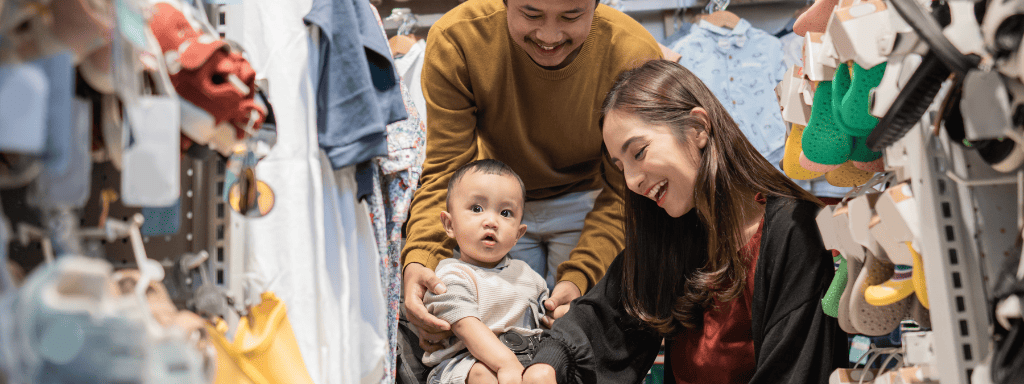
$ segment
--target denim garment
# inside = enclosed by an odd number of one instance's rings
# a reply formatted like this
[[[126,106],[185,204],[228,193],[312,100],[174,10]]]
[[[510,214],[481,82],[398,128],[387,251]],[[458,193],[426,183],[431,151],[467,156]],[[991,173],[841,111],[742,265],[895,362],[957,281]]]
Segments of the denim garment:
[[[319,71],[313,74],[316,85],[317,125],[319,145],[324,149],[334,169],[365,162],[376,156],[387,156],[385,128],[387,124],[406,119],[407,115],[398,84],[399,80],[385,37],[382,33],[369,3],[362,0],[314,0],[311,10],[303,19],[308,23],[317,25],[321,31],[318,57],[311,58],[320,62]]]
[[[569,193],[561,196],[547,199],[528,201],[525,204],[522,223],[527,225],[527,232],[509,252],[512,258],[526,262],[532,269],[545,278],[548,289],[552,291],[556,282],[557,271],[562,262],[569,260],[571,251],[577,246],[584,226],[584,220],[593,207],[600,190],[592,190]]]

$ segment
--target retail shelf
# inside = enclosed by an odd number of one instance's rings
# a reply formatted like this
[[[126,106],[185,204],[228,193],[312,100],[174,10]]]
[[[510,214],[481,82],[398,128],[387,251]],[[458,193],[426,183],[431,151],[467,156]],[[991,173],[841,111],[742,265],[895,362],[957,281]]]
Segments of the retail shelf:
[[[998,271],[996,254],[1011,253],[1016,217],[1006,212],[1016,207],[1016,185],[968,186],[964,179],[991,178],[975,153],[965,153],[961,147],[950,143],[944,134],[933,136],[929,121],[922,121],[903,139],[907,154],[910,158],[907,171],[920,213],[920,246],[922,250],[934,340],[935,360],[932,365],[933,373],[945,384],[969,384],[972,371],[987,357],[990,349],[989,318],[986,283],[986,270]]]

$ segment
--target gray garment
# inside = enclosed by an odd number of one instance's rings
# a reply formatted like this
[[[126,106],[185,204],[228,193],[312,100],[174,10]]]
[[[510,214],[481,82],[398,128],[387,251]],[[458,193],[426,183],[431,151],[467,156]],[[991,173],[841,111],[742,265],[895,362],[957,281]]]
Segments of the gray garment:
[[[434,316],[453,324],[466,317],[476,317],[496,334],[511,331],[524,335],[535,335],[540,333],[541,301],[549,295],[544,279],[530,268],[525,262],[506,256],[495,268],[484,268],[472,265],[453,258],[442,260],[435,269],[435,273],[448,288],[444,294],[427,293],[423,300],[426,307]],[[424,354],[423,363],[430,367],[455,356],[466,348],[462,341],[454,336],[446,341],[446,349]]]
[[[334,169],[361,163],[377,156],[387,156],[385,125],[408,118],[398,83],[399,78],[395,70],[385,36],[369,3],[364,0],[313,0],[312,8],[303,20],[320,27],[319,56],[310,58],[319,62],[319,71],[313,74],[316,91],[318,143],[324,149]]]

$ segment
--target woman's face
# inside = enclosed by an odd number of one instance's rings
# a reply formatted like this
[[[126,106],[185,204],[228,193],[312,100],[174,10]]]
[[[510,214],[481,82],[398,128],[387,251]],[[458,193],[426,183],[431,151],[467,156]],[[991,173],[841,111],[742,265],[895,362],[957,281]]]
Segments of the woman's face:
[[[623,171],[628,188],[633,192],[653,200],[672,217],[679,217],[690,211],[694,206],[694,188],[700,162],[701,151],[707,143],[708,137],[705,129],[686,129],[685,140],[680,140],[668,126],[650,124],[631,114],[614,110],[605,117],[603,129],[603,138],[614,164]],[[703,109],[695,108],[693,113],[704,113]]]

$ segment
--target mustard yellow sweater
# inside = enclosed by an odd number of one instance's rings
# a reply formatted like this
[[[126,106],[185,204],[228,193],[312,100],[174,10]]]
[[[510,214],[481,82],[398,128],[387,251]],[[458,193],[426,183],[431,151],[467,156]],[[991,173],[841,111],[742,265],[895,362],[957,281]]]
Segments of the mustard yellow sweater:
[[[407,242],[402,252],[403,264],[420,263],[432,269],[442,260],[451,256],[455,241],[448,238],[438,216],[445,207],[447,184],[452,173],[461,166],[477,159],[492,158],[506,163],[520,175],[526,186],[528,200],[549,198],[572,192],[604,188],[586,219],[579,243],[557,272],[558,280],[574,282],[584,293],[602,277],[608,265],[623,248],[621,174],[601,153],[602,137],[598,126],[601,103],[620,73],[662,56],[659,47],[649,32],[629,16],[604,5],[598,5],[591,30],[580,52],[570,65],[558,70],[547,70],[534,63],[525,51],[511,40],[507,25],[506,8],[501,0],[470,0],[449,12],[433,25],[428,38],[422,76],[422,85],[427,107],[427,149],[421,184],[414,197],[407,226]]]

